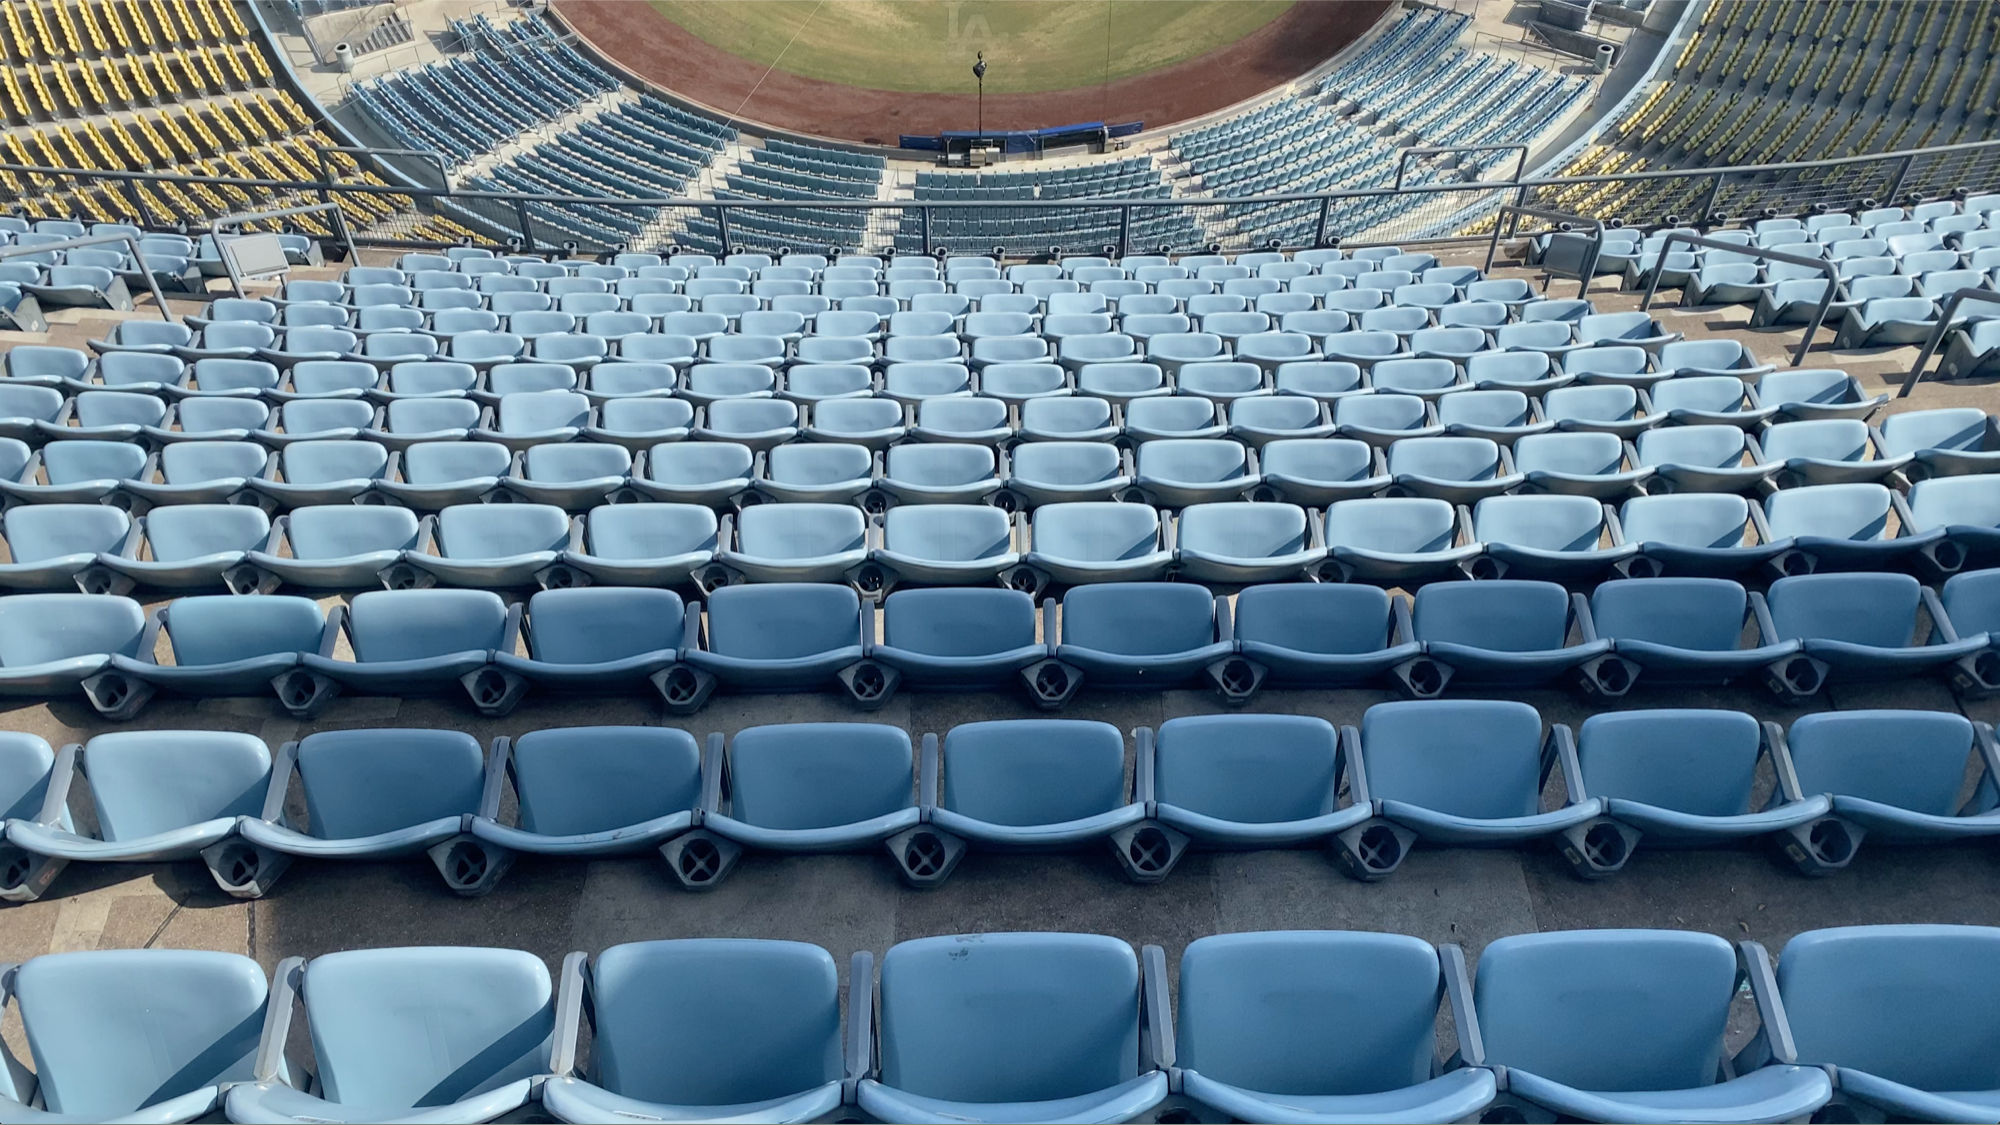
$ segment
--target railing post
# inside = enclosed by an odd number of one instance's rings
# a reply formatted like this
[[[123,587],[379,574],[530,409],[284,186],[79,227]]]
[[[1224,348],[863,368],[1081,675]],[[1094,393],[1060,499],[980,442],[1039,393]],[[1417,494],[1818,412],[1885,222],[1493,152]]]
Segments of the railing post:
[[[1326,244],[1326,239],[1330,216],[1331,197],[1324,197],[1320,199],[1316,219],[1313,243],[1315,248],[1323,248]]]
[[[155,223],[143,197],[138,190],[137,181],[129,177],[121,177],[120,183],[135,212],[139,225],[148,228],[163,225]]]
[[[1913,156],[1906,155],[1899,162],[1896,173],[1886,194],[1883,198],[1886,206],[1899,206],[1896,201],[1900,198],[1914,159]]]
[[[731,252],[731,241],[727,213],[727,208],[719,206],[715,208],[717,221],[720,253],[726,258]]]
[[[522,241],[522,253],[534,253],[536,249],[536,244],[532,230],[532,223],[526,200],[522,199],[515,199],[515,210],[521,231]]]
[[[1695,221],[1705,231],[1711,224],[1710,216],[1716,214],[1716,208],[1724,177],[1719,173],[1714,176],[1703,204]]]
[[[1120,206],[1120,218],[1117,244],[1120,257],[1129,255],[1132,209],[1130,203]]]
[[[923,256],[931,255],[931,227],[932,209],[928,207],[920,208],[920,250]]]

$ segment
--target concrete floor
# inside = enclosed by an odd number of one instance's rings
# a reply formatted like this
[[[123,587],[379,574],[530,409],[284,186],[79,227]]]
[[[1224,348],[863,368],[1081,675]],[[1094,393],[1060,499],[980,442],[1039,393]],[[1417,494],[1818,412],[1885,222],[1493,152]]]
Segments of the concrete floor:
[[[1778,944],[1800,930],[1839,924],[1924,921],[2000,924],[2000,869],[1985,847],[1865,848],[1852,868],[1828,880],[1803,879],[1763,849],[1639,853],[1625,874],[1600,884],[1578,882],[1553,852],[1420,851],[1387,883],[1350,882],[1324,853],[1191,854],[1161,886],[1127,885],[1109,854],[970,856],[942,889],[918,892],[901,886],[885,856],[747,857],[728,881],[706,894],[684,893],[654,857],[592,862],[521,861],[489,898],[453,898],[428,863],[296,864],[264,901],[229,900],[196,864],[68,867],[43,901],[0,909],[0,959],[15,961],[48,951],[156,946],[245,951],[268,966],[289,955],[402,944],[477,944],[527,948],[555,965],[565,952],[648,938],[724,935],[791,938],[821,943],[838,957],[920,936],[968,931],[1034,929],[1093,931],[1166,946],[1171,964],[1191,938],[1222,931],[1307,927],[1371,928],[1479,947],[1507,933],[1580,927],[1671,926]],[[397,726],[463,728],[483,740],[556,726],[661,723],[659,710],[638,699],[530,698],[509,718],[488,721],[452,700],[340,698],[312,723],[289,720],[272,700],[155,700],[133,724],[105,725],[81,701],[0,709],[0,729],[35,732],[58,746],[113,729],[217,729],[255,733],[272,746],[319,730]],[[974,720],[1039,715],[1017,695],[903,695],[869,716],[830,696],[720,697],[684,727],[697,736],[767,723],[830,720],[886,722],[919,734]],[[1801,710],[1779,705],[1761,690],[1639,692],[1618,707],[1731,707],[1783,723],[1806,711],[1878,707],[1957,710],[1983,722],[2000,719],[2000,702],[1962,703],[1939,680],[1834,687]],[[1218,712],[1214,696],[1190,691],[1124,695],[1085,692],[1062,716],[1104,719],[1127,731],[1175,716]],[[1320,715],[1337,724],[1354,723],[1388,692],[1268,692],[1250,710]],[[1872,386],[1892,388],[1915,349],[1863,353],[1816,351],[1810,363],[1851,369]],[[1743,335],[1747,309],[1662,310],[1660,319],[1691,336]],[[1991,386],[1930,384],[1890,409],[1965,403],[2000,409]],[[1524,694],[1550,722],[1578,723],[1591,712],[1580,696],[1551,691]],[[74,345],[107,329],[103,314],[58,313],[48,340]],[[1745,335],[1759,355],[1781,363],[1795,331]],[[1605,311],[1637,305],[1604,279],[1592,295]],[[37,339],[0,333],[0,347]],[[1557,282],[1553,294],[1571,296],[1574,282]],[[1447,260],[1477,263],[1469,251]]]

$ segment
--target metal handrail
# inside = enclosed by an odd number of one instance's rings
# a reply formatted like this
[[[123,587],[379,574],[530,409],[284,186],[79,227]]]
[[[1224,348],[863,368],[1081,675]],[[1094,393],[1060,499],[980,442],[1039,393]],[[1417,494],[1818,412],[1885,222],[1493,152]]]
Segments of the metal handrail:
[[[231,284],[232,295],[242,297],[241,280],[231,255],[222,252],[221,243],[225,227],[239,227],[250,222],[308,214],[331,212],[336,235],[346,244],[349,262],[360,262],[359,251],[344,213],[337,203],[327,202],[258,212],[234,213],[216,218],[210,222],[210,234],[222,259]]]
[[[1825,276],[1827,284],[1814,314],[1792,358],[1791,365],[1797,367],[1802,364],[1840,286],[1837,268],[1830,260],[1774,251],[1762,247],[1710,238],[1677,231],[1669,233],[1660,248],[1658,257],[1640,307],[1642,311],[1649,310],[1659,285],[1660,265],[1676,243],[1740,253],[1762,259],[1816,269]],[[1685,288],[1681,294],[1685,301]]]
[[[1483,269],[1492,270],[1503,228],[1509,227],[1507,220],[1515,220],[1509,232],[1509,238],[1518,233],[1518,219],[1523,217],[1540,218],[1564,224],[1557,233],[1570,233],[1573,226],[1580,224],[1592,233],[1592,245],[1580,271],[1578,298],[1584,297],[1595,275],[1595,269],[1602,252],[1604,224],[1600,219],[1554,210],[1514,204],[1503,204],[1497,209]],[[1544,270],[1549,277],[1554,276],[1554,270]]]
[[[1516,154],[1515,170],[1509,184],[1521,184],[1529,151],[1529,145],[1518,143],[1508,144],[1484,144],[1406,147],[1399,150],[1394,186],[1399,189],[1404,188],[1408,162],[1411,157],[1491,151],[1510,151]]]
[[[1952,328],[1954,315],[1962,302],[1972,301],[2000,305],[2000,292],[1973,288],[1961,288],[1950,295],[1942,308],[1938,324],[1931,332],[1910,371],[1898,391],[1898,398],[1907,397],[1921,380],[1930,361],[1941,346],[1948,331]]]
[[[319,171],[324,180],[330,184],[339,183],[338,172],[329,165],[328,154],[337,153],[358,156],[403,156],[420,158],[436,164],[443,187],[448,191],[451,187],[451,180],[447,163],[444,157],[435,151],[404,148],[362,146],[358,145],[313,145]]]
[[[134,263],[145,278],[147,286],[155,300],[156,308],[164,320],[172,322],[174,317],[139,244],[139,237],[128,233],[91,235],[50,243],[26,246],[0,246],[0,259],[117,243],[127,247]]]

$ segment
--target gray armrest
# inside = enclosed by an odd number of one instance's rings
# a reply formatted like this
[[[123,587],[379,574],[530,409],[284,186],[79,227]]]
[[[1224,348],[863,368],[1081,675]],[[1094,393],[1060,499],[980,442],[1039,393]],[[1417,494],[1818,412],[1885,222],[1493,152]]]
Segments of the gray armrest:
[[[253,1067],[253,1078],[259,1083],[281,1082],[285,1069],[284,1057],[298,992],[306,962],[303,957],[288,957],[278,964],[268,993],[265,1020],[259,1039]]]
[[[1163,949],[1159,946],[1150,944],[1142,947],[1140,1068],[1165,1071],[1174,1066],[1176,1061],[1173,1013],[1169,994],[1167,966]]]
[[[1457,1057],[1462,1064],[1469,1066],[1485,1066],[1483,1038],[1478,1022],[1470,974],[1463,949],[1454,942],[1438,946],[1441,971],[1459,1045]]]
[[[511,757],[511,737],[499,736],[494,739],[490,747],[485,765],[481,795],[476,816],[483,819],[496,820],[499,814],[504,788],[505,779]]]
[[[848,980],[843,1101],[853,1105],[857,1084],[874,1073],[874,1023],[876,998],[874,960],[872,952],[864,950],[853,953]]]
[[[43,801],[34,823],[49,827],[58,827],[67,809],[68,794],[76,772],[77,760],[82,748],[80,744],[71,743],[63,746],[57,753],[53,762]]]
[[[576,951],[567,954],[562,963],[558,978],[555,1014],[555,1032],[551,1054],[550,1073],[554,1078],[566,1078],[575,1076],[577,1055],[585,1004],[587,953]]]
[[[1798,1060],[1796,1045],[1788,1021],[1768,953],[1760,943],[1749,940],[1737,942],[1738,970],[1741,977],[1746,977],[1762,1023],[1761,1035],[1772,1062],[1785,1065],[1797,1064]]]

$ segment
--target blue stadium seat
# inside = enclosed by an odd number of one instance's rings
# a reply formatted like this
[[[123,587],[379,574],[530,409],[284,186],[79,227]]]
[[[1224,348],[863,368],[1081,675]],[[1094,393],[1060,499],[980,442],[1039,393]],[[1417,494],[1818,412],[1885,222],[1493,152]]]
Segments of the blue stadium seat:
[[[194,697],[262,695],[273,691],[287,712],[297,717],[311,717],[332,696],[331,684],[322,677],[300,669],[304,653],[325,653],[337,632],[330,630],[318,604],[307,598],[269,596],[250,598],[217,595],[179,598],[154,612],[154,627],[166,635],[174,662],[169,665],[156,664],[149,653],[134,657],[114,654],[109,675],[125,677],[133,710],[157,690]]]
[[[493,666],[533,686],[561,694],[584,692],[632,692],[663,681],[678,661],[683,629],[684,608],[680,597],[668,590],[610,586],[543,590],[529,597],[523,629],[529,655],[517,656],[511,649],[494,652]]]
[[[1777,666],[1767,679],[1774,691],[1795,698],[1809,697],[1828,681],[1915,675],[1941,670],[1988,647],[1985,634],[1960,639],[1936,594],[1908,575],[1881,573],[1799,575],[1774,581],[1767,595],[1752,595],[1753,612],[1769,617],[1771,634],[1778,640],[1800,642],[1800,653]],[[1929,620],[1928,633],[1919,632],[1919,608]]]
[[[522,606],[508,607],[490,590],[374,590],[357,595],[348,607],[336,607],[328,613],[329,627],[344,631],[354,659],[339,660],[326,650],[305,653],[301,667],[347,689],[365,694],[410,695],[465,690],[475,706],[494,714],[506,714],[524,690],[519,679],[492,666],[493,653],[515,650]]]
[[[1734,581],[1703,576],[1617,580],[1600,584],[1590,597],[1590,618],[1594,635],[1609,642],[1621,668],[1601,664],[1586,686],[1617,696],[1642,677],[1647,683],[1724,682],[1759,673],[1778,675],[1801,650],[1801,641],[1776,637],[1763,615],[1753,612],[1750,595]]]
[[[1235,648],[1227,603],[1200,585],[1133,582],[1114,582],[1075,587],[1064,596],[1060,638],[1055,649],[1056,660],[1073,671],[1062,697],[1074,691],[1079,680],[1111,688],[1162,689],[1205,679],[1226,695],[1255,685],[1238,684],[1236,676],[1225,676]],[[1049,686],[1038,680],[1038,691]]]
[[[583,857],[636,854],[658,849],[666,840],[691,830],[703,787],[701,751],[694,737],[683,731],[653,727],[598,726],[549,729],[497,740],[487,762],[488,780],[479,812],[469,824],[472,836],[496,849],[546,856]],[[505,784],[513,788],[517,810],[512,825],[501,821]]]
[[[609,504],[591,509],[585,517],[583,543],[562,553],[563,564],[597,584],[631,586],[685,586],[714,560],[718,545],[718,519],[712,509],[693,504],[640,503],[632,504]]]
[[[1400,664],[1395,673],[1407,693],[1417,698],[1434,698],[1452,684],[1481,688],[1538,686],[1563,678],[1592,678],[1611,650],[1611,643],[1588,634],[1582,594],[1572,595],[1555,582],[1496,580],[1470,583],[1435,583],[1419,589],[1414,602],[1411,636],[1423,646],[1423,655]]]
[[[765,585],[723,586],[711,592],[704,623],[698,602],[687,607],[681,649],[682,667],[671,670],[662,685],[670,711],[689,713],[699,708],[718,684],[740,691],[796,691],[830,686],[864,657],[863,642],[874,633],[872,616],[850,586],[829,583],[777,583]]]

